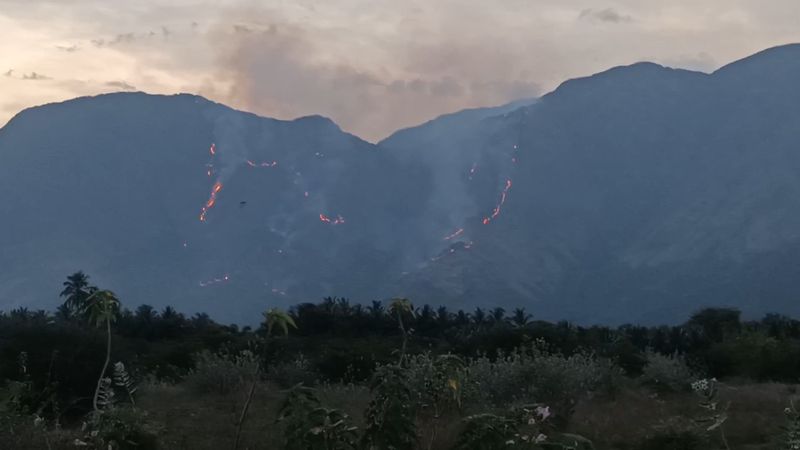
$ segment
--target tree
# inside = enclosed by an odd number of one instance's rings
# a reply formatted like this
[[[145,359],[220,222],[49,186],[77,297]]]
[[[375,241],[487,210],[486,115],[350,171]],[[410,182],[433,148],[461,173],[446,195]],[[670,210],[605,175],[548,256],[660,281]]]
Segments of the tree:
[[[367,307],[371,315],[375,318],[382,318],[384,314],[385,311],[383,305],[381,301],[374,301],[373,299],[371,306]]]
[[[499,324],[503,322],[505,317],[505,310],[501,307],[496,307],[491,310],[490,315],[491,321],[496,324]]]
[[[108,290],[98,290],[92,294],[86,299],[84,309],[80,312],[87,317],[89,322],[98,328],[105,324],[107,336],[106,356],[97,384],[93,398],[93,407],[96,412],[99,412],[98,401],[101,388],[110,359],[111,349],[111,323],[115,320],[120,308],[120,303],[114,293]]]
[[[727,338],[740,332],[741,328],[741,323],[740,319],[741,313],[738,309],[730,308],[706,308],[692,315],[688,323],[689,327],[699,330],[704,338],[712,343],[720,342]]]
[[[62,312],[63,315],[72,314],[85,310],[87,305],[87,301],[90,296],[97,291],[97,287],[89,285],[89,277],[83,271],[79,271],[67,277],[67,281],[63,283],[64,288],[60,294],[60,297],[65,297],[64,304],[66,311]]]
[[[527,314],[524,308],[515,308],[512,314],[511,321],[514,326],[521,328],[527,326],[529,322],[532,317],[530,314]]]
[[[272,308],[263,314],[267,325],[267,335],[271,337],[273,329],[274,330],[279,328],[284,336],[288,336],[289,327],[297,329],[297,326],[293,318],[286,312],[277,308]]]

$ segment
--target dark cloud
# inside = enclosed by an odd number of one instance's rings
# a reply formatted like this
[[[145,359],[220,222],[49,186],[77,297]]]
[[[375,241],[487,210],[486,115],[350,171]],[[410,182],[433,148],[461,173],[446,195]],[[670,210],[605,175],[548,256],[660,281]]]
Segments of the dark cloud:
[[[135,91],[136,87],[124,81],[110,81],[105,83],[106,86],[117,88],[122,90],[131,91]]]
[[[55,47],[59,50],[70,53],[77,51],[79,49],[78,45],[74,44],[70,46],[65,46],[59,45]]]
[[[11,77],[13,75],[14,69],[9,69],[8,71],[4,73],[4,76],[9,77]]]
[[[23,74],[22,79],[25,80],[48,80],[52,79],[52,78],[42,74],[36,72],[32,72],[29,74]]]
[[[615,23],[631,22],[634,19],[629,15],[622,14],[615,9],[609,8],[598,10],[590,8],[581,11],[578,19],[598,22]]]

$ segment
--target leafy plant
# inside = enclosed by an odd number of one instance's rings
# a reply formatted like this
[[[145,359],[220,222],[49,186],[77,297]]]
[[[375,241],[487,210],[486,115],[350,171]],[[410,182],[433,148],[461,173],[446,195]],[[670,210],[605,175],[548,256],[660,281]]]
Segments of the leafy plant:
[[[113,379],[114,385],[125,391],[131,404],[135,405],[134,395],[138,388],[122,362],[118,362],[114,364]]]
[[[781,450],[800,450],[800,413],[792,401],[789,406],[784,411],[786,418],[786,424],[784,428],[784,433],[781,444]]]
[[[697,379],[696,375],[691,369],[682,355],[677,354],[665,355],[649,351],[646,354],[646,361],[641,378],[642,382],[663,391],[679,392],[685,391],[689,388],[692,381]]]
[[[157,437],[160,429],[154,426],[148,419],[147,414],[140,410],[132,407],[124,407],[118,408],[112,407],[97,413],[93,413],[86,427],[87,433],[83,441],[84,444],[93,443],[95,448],[115,450],[153,450],[158,448]]]
[[[727,421],[728,417],[727,411],[730,405],[730,401],[721,407],[718,399],[718,383],[715,378],[698,380],[691,384],[691,388],[695,394],[702,398],[698,405],[709,413],[696,419],[698,423],[703,424],[707,433],[718,431],[722,443],[726,449],[730,449],[723,425]]]
[[[349,416],[340,410],[328,408],[321,405],[314,389],[298,385],[292,388],[280,409],[278,421],[285,423],[285,449],[290,450],[353,450],[357,448],[358,442],[357,428],[352,423]]]
[[[211,392],[223,395],[231,392],[257,373],[258,360],[255,354],[247,349],[236,353],[232,353],[226,350],[215,353],[208,351],[203,351],[194,355],[195,367],[186,377],[186,382],[191,388],[200,393],[207,393]]]
[[[363,442],[366,449],[375,450],[403,450],[416,448],[417,436],[414,402],[411,389],[406,371],[398,365],[386,365],[378,368],[373,378],[371,389],[373,397],[365,413],[366,425]]]

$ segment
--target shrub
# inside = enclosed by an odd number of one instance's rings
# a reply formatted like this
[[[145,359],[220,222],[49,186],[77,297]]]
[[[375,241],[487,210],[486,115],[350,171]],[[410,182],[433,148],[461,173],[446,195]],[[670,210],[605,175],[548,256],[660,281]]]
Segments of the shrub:
[[[87,425],[90,431],[85,440],[94,443],[95,448],[115,450],[152,450],[158,448],[157,435],[160,430],[149,421],[145,412],[132,407],[113,407],[94,414]]]
[[[280,387],[285,388],[301,383],[305,385],[315,385],[319,378],[317,373],[312,369],[309,361],[303,354],[299,354],[293,361],[279,363],[270,367],[267,372],[267,377],[271,380],[277,383]]]
[[[654,387],[659,390],[675,392],[688,391],[691,387],[691,383],[698,378],[688,365],[684,357],[678,354],[666,355],[649,351],[646,354],[646,363],[640,378],[643,383]]]
[[[377,368],[371,386],[373,397],[365,413],[366,430],[363,439],[365,448],[371,450],[409,450],[415,448],[417,438],[412,393],[406,371],[395,365],[388,365]]]
[[[621,383],[622,374],[620,369],[610,361],[602,361],[590,354],[579,352],[569,356],[550,352],[540,340],[528,348],[499,356],[494,362],[485,356],[472,360],[468,367],[468,381],[464,394],[472,405],[483,405],[487,404],[502,405],[512,402],[543,402],[553,407],[558,422],[567,421],[577,400],[588,393],[599,390],[610,391],[614,389],[611,383]]]
[[[297,384],[289,393],[280,409],[278,421],[285,423],[285,449],[290,450],[353,450],[357,448],[358,440],[357,427],[353,426],[349,416],[340,410],[328,408],[321,405],[314,389]]]
[[[212,393],[225,394],[229,393],[257,374],[258,368],[258,361],[255,355],[248,349],[235,354],[224,351],[217,353],[206,351],[195,354],[195,368],[186,376],[186,384],[199,393]]]

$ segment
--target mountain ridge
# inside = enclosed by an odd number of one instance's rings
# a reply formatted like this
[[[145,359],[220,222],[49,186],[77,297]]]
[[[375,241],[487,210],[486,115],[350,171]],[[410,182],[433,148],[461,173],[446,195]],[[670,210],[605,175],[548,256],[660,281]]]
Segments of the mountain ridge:
[[[798,45],[768,50],[709,74],[640,63],[569,81],[539,99],[450,114],[395,133],[375,145],[343,131],[332,120],[317,115],[282,121],[239,111],[188,93],[169,96],[130,93],[88,97],[23,111],[0,130],[0,190],[6,194],[0,216],[9,218],[0,230],[0,264],[10,269],[0,276],[0,308],[27,305],[53,307],[62,277],[81,268],[131,303],[171,304],[193,311],[206,311],[225,320],[246,322],[267,305],[285,305],[336,294],[360,301],[403,295],[421,302],[469,308],[474,305],[525,306],[540,318],[586,322],[673,321],[702,305],[723,304],[742,308],[748,315],[771,310],[800,314],[790,288],[800,269],[793,259],[800,247],[800,157],[795,148],[800,115],[797,105]],[[764,72],[758,64],[784,67]]]

